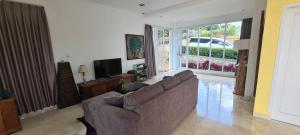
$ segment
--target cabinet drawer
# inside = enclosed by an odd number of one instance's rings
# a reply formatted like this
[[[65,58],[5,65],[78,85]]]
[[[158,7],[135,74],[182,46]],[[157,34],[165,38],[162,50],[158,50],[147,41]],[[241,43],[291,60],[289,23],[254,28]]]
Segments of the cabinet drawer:
[[[95,85],[97,86],[93,86],[91,90],[92,92],[92,96],[96,96],[106,93],[108,91],[106,85]]]

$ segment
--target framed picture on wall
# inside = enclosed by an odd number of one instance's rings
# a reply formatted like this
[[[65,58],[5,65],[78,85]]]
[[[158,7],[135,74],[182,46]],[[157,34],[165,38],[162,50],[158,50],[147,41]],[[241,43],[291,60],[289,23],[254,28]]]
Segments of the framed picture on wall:
[[[127,56],[127,60],[130,60],[141,59],[145,58],[144,51],[144,36],[142,35],[137,35],[129,34],[124,35],[126,36],[126,46]]]

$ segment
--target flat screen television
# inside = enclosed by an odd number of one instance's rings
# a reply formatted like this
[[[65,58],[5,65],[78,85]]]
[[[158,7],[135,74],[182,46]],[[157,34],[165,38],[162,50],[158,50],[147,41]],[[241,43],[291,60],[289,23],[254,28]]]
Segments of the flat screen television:
[[[122,74],[122,69],[121,58],[117,58],[115,59],[98,60],[95,60],[94,63],[95,77],[96,79],[103,78],[110,78],[112,76]]]

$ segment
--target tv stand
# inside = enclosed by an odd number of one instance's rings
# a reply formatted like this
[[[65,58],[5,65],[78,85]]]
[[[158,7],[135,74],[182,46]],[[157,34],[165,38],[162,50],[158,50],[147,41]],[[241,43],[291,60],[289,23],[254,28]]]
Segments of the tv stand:
[[[88,81],[85,83],[79,83],[78,85],[81,98],[83,100],[93,97],[103,94],[107,92],[113,91],[119,84],[121,80],[124,80],[128,82],[134,82],[134,75],[128,74],[119,74],[121,75],[112,76],[109,78],[102,78],[95,80]]]
[[[95,80],[102,79],[110,79],[115,76],[106,75],[102,77]]]

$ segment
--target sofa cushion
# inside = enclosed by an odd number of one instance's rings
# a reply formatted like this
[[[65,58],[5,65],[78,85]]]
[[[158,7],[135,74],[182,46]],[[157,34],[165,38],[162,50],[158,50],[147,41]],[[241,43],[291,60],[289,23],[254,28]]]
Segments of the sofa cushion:
[[[169,77],[164,79],[161,81],[157,83],[161,85],[162,85],[165,90],[169,90],[181,83],[181,82],[180,78],[176,77]]]
[[[194,75],[192,71],[188,70],[181,72],[175,75],[175,76],[180,78],[182,80],[180,81],[185,81],[193,77]]]
[[[157,84],[155,84],[153,85],[141,88],[140,90],[130,93],[129,93],[124,96],[124,102],[123,107],[128,110],[134,110],[140,106],[138,105],[140,105],[154,98],[164,92],[164,91],[161,85]]]
[[[104,102],[107,104],[118,107],[123,107],[123,102],[124,96],[122,95],[115,95],[117,96],[112,96],[104,97]]]

